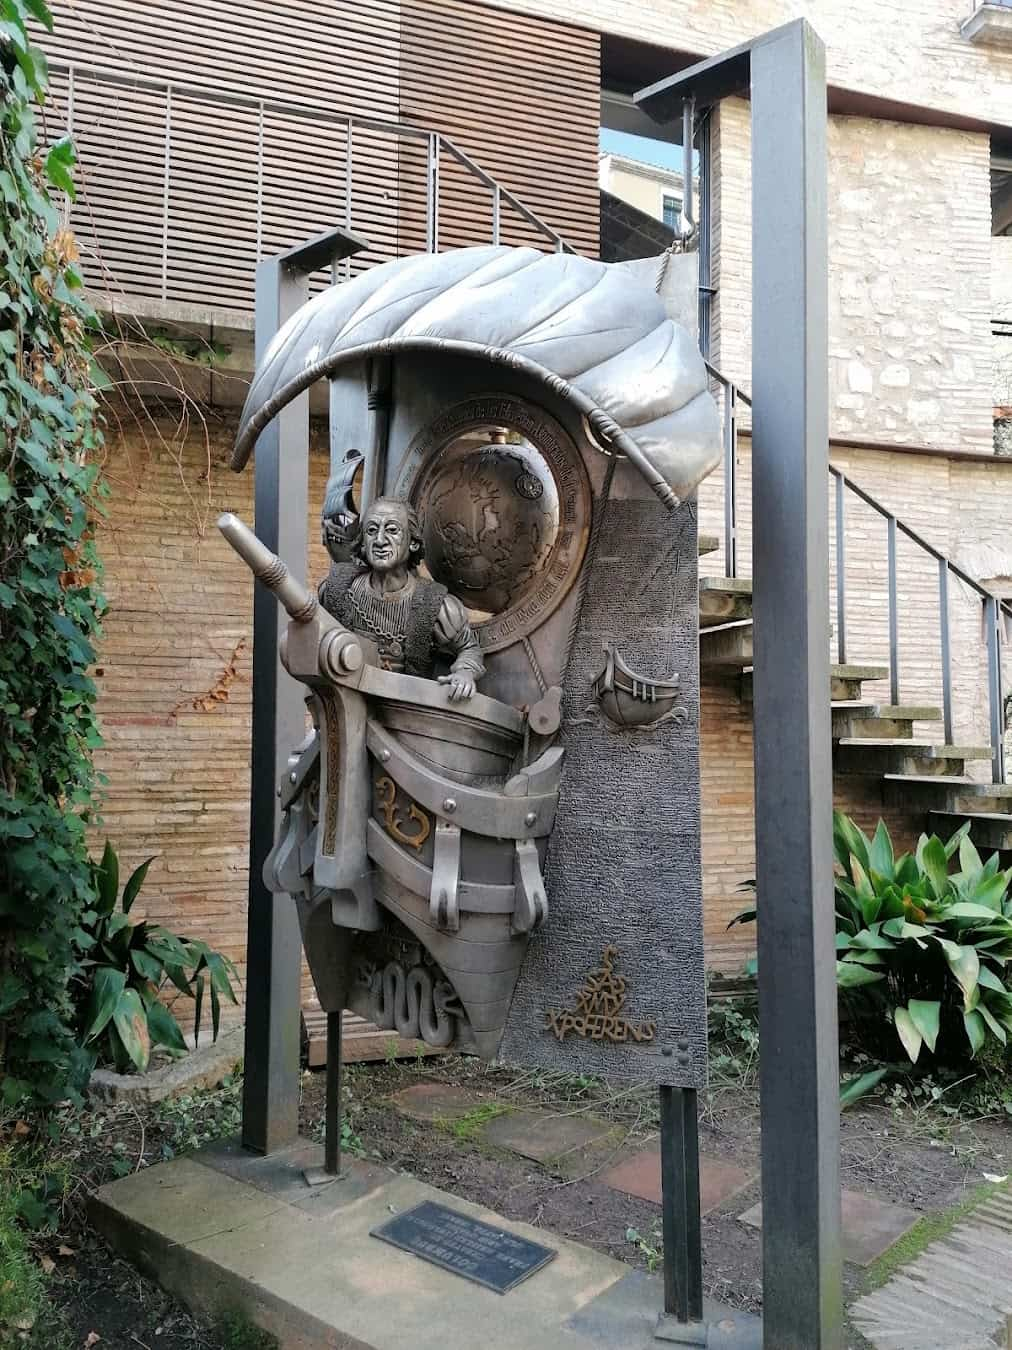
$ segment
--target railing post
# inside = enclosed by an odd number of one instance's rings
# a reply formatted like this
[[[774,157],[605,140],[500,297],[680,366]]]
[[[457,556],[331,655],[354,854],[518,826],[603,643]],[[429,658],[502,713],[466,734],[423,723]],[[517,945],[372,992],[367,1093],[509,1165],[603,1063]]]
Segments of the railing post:
[[[163,185],[163,210],[161,276],[161,299],[167,300],[168,255],[169,243],[169,213],[171,164],[172,84],[166,85]]]
[[[265,105],[264,100],[260,98],[258,112],[256,200],[256,257],[258,264],[262,258],[263,232],[263,193],[265,122]]]
[[[354,155],[354,129],[353,120],[350,116],[347,120],[346,147],[345,193],[344,227],[350,232],[353,228],[353,185]],[[351,258],[350,253],[344,260],[345,276],[346,280],[351,278]]]
[[[1004,747],[1004,704],[1002,684],[1000,622],[998,598],[990,596],[984,601],[985,630],[988,658],[989,705],[991,745],[994,753],[992,764],[993,782],[1005,782]]]
[[[724,385],[724,465],[725,487],[724,499],[725,519],[725,575],[729,578],[737,577],[736,500],[737,488],[736,465],[737,443],[736,408],[737,403],[735,386],[728,380]]]
[[[944,558],[938,558],[939,584],[940,638],[942,677],[943,720],[944,736],[946,744],[953,744],[952,684],[949,618],[948,561]]]
[[[844,476],[831,470],[834,474],[835,484],[836,572],[837,658],[839,664],[846,664],[846,577],[845,512],[845,481]]]
[[[890,677],[890,699],[892,704],[899,705],[900,699],[898,648],[897,559],[897,518],[890,514],[887,518],[888,590],[889,655]]]
[[[497,181],[493,186],[492,193],[492,245],[499,245],[501,229],[501,188]]]
[[[431,133],[428,142],[427,177],[427,212],[426,251],[432,253],[438,252],[439,226],[439,137],[437,133]]]

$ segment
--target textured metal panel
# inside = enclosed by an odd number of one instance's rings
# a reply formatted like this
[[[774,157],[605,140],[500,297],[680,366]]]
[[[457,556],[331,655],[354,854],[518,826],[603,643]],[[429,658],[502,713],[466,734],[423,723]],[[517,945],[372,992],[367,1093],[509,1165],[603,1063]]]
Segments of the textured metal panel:
[[[706,1038],[701,905],[698,752],[697,550],[695,504],[684,504],[672,515],[655,501],[620,495],[637,487],[628,468],[613,485],[612,501],[597,504],[599,522],[581,618],[564,684],[562,741],[566,751],[564,786],[548,856],[549,923],[535,935],[513,1001],[502,1052],[505,1059],[583,1074],[627,1076],[674,1086],[701,1087],[706,1080]],[[660,679],[678,673],[686,723],[665,722],[649,730],[623,731],[588,711],[605,641],[616,642],[631,665]],[[656,1020],[654,1039],[619,1042],[568,1035],[560,1041],[548,1024],[548,1009],[569,1009],[609,944],[617,948],[616,974],[627,982],[621,1017],[634,1025]]]

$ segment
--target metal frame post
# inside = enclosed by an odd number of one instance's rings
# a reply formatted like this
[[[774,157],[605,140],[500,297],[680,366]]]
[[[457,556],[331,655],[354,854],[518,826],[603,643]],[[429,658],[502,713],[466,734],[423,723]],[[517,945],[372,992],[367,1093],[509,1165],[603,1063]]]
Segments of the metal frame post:
[[[664,1305],[664,1312],[657,1330],[657,1338],[687,1345],[706,1345],[707,1335],[703,1314],[697,1099],[695,1090],[661,1086],[660,1100]]]
[[[994,752],[992,768],[992,782],[999,783],[1005,782],[1004,753],[1004,701],[1002,683],[1000,612],[998,598],[990,595],[984,603],[985,633],[988,661],[989,710],[991,744]]]
[[[242,1143],[251,1150],[268,1154],[297,1139],[299,1098],[301,945],[296,908],[287,896],[270,894],[260,874],[277,833],[280,812],[276,791],[290,751],[305,735],[305,707],[302,686],[288,675],[280,663],[279,642],[285,617],[273,594],[259,584],[254,588],[252,762],[249,890]],[[290,402],[264,430],[257,443],[255,461],[255,526],[258,537],[274,552],[299,568],[307,555],[308,439],[308,394]],[[276,257],[259,262],[256,273],[255,341],[257,364],[279,327],[308,297],[308,279]]]
[[[303,686],[289,676],[280,663],[280,640],[284,615],[273,593],[259,585],[254,587],[253,652],[252,769],[242,1144],[250,1150],[270,1154],[297,1139],[300,1055],[301,940],[296,908],[288,896],[270,894],[262,879],[263,864],[276,838],[280,815],[277,789],[291,750],[305,737],[306,717]],[[304,567],[307,554],[309,406],[306,392],[287,404],[264,429],[257,442],[255,460],[255,529],[263,544],[297,569]],[[368,241],[348,230],[333,229],[284,253],[259,262],[256,272],[255,350],[257,366],[281,325],[307,300],[309,275],[368,247]]]
[[[832,878],[828,522],[828,303],[825,50],[806,20],[796,20],[636,93],[633,101],[659,122],[673,119],[690,93],[703,105],[750,93],[752,122],[753,314],[752,318],[754,659],[756,824],[761,1072],[764,1281],[764,1344],[771,1350],[838,1350],[842,1342],[842,1268],[840,1223],[838,1049]]]
[[[824,45],[806,21],[798,20],[757,41],[751,55],[753,259],[752,334],[753,410],[754,697],[759,991],[765,1344],[778,1350],[834,1350],[842,1344],[842,1277],[839,1157],[839,1073],[831,825],[832,797],[829,689],[828,462],[828,290],[826,158],[827,106]]]

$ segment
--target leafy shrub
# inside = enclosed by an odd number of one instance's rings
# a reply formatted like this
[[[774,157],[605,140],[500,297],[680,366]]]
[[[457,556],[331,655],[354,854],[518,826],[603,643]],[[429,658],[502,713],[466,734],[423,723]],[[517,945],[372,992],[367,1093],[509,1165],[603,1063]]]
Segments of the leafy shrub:
[[[1012,899],[1008,894],[1012,870],[1001,871],[997,853],[984,863],[968,836],[968,822],[947,841],[922,835],[914,853],[896,857],[887,827],[881,820],[871,840],[845,814],[834,812],[834,848],[839,871],[834,880],[838,987],[850,1018],[850,1037],[878,1058],[894,1058],[900,1046],[913,1063],[925,1051],[943,1064],[978,1055],[989,1044],[1004,1048],[1012,1028],[1012,996],[1005,968],[1012,955]],[[732,922],[748,922],[757,915],[752,908]]]
[[[94,711],[96,689],[89,675],[103,602],[92,529],[98,491],[95,453],[101,444],[87,335],[95,316],[83,298],[74,237],[65,229],[51,192],[72,193],[73,145],[64,137],[46,151],[40,143],[35,110],[46,94],[46,62],[28,38],[29,17],[52,27],[44,0],[3,0],[0,27],[0,564],[0,1101],[44,1105],[80,1095],[88,1065],[73,1035],[69,984],[77,968],[75,926],[89,899],[86,829],[98,790],[90,756],[99,739]]]
[[[1001,871],[996,853],[985,864],[968,836],[968,822],[945,843],[937,836],[921,836],[915,853],[896,858],[887,828],[881,820],[871,841],[846,815],[834,814],[834,846],[841,873],[836,879],[838,984],[842,990],[866,989],[877,1012],[885,1012],[910,1060],[916,1062],[923,1048],[941,1060],[957,1058],[968,1048],[974,1057],[992,1038],[1004,1047],[1012,1025],[1012,998],[1004,967],[1012,954],[1012,902],[1007,895],[1012,870]],[[958,870],[948,870],[954,857]]]
[[[237,972],[229,959],[197,939],[182,939],[165,928],[131,920],[130,910],[142,886],[152,859],[141,864],[126,881],[118,910],[119,862],[113,847],[107,842],[100,862],[92,864],[94,898],[92,907],[81,917],[81,940],[87,951],[77,1000],[82,1007],[81,1036],[83,1045],[102,1049],[119,1072],[147,1069],[152,1047],[158,1045],[171,1055],[183,1055],[188,1050],[176,1018],[159,997],[168,984],[194,1001],[194,1038],[198,1039],[205,989],[209,992],[214,1040],[219,1034],[221,997],[237,1002],[230,980]]]

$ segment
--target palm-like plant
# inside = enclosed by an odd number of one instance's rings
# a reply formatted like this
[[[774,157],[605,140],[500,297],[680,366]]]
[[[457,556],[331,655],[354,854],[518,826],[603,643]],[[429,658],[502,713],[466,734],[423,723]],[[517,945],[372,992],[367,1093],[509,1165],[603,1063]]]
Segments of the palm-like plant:
[[[871,839],[845,814],[834,812],[834,848],[839,870],[834,879],[838,987],[863,1041],[885,1057],[890,1057],[897,1037],[910,1060],[916,1062],[924,1048],[938,1059],[960,1059],[967,1043],[973,1057],[992,1041],[1004,1047],[1012,1030],[1012,993],[1007,966],[1012,957],[1012,869],[1001,870],[997,853],[984,862],[969,837],[968,821],[945,843],[937,836],[921,835],[915,853],[896,856],[887,826],[881,819]],[[756,919],[757,909],[751,907],[731,922],[748,922]]]
[[[152,1047],[158,1045],[171,1055],[184,1055],[188,1049],[176,1018],[160,997],[170,983],[178,992],[194,1000],[194,1043],[199,1035],[205,987],[209,991],[214,1039],[219,1035],[221,997],[237,1002],[230,980],[237,975],[232,961],[196,939],[183,939],[167,929],[131,919],[130,913],[153,859],[143,862],[126,881],[118,910],[119,862],[113,847],[107,842],[100,862],[91,862],[95,901],[83,917],[77,940],[83,952],[84,981],[79,989],[81,1043],[97,1055],[101,1046],[118,1071],[147,1069]]]

